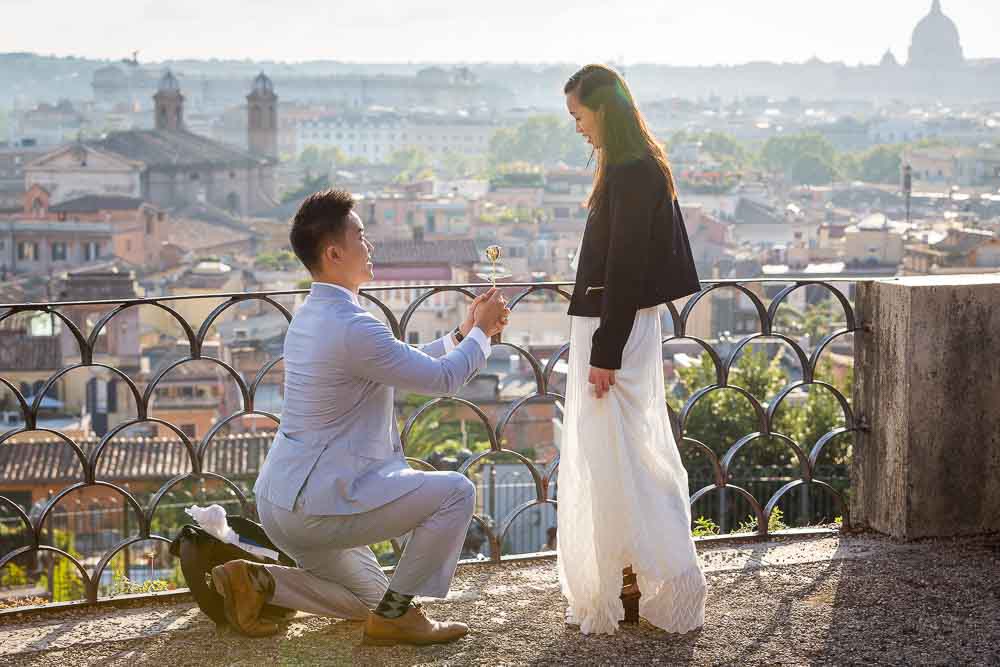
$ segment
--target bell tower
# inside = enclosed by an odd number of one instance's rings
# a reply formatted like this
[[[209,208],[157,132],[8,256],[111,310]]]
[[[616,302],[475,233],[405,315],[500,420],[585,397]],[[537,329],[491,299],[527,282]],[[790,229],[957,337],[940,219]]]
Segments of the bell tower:
[[[184,97],[181,93],[179,83],[177,79],[169,69],[159,81],[157,92],[154,96],[155,112],[155,126],[157,130],[178,131],[184,129],[183,111]]]
[[[278,98],[274,92],[272,81],[262,72],[254,80],[252,90],[247,97],[248,113],[248,147],[251,153],[271,158],[278,158],[278,141],[277,110]]]

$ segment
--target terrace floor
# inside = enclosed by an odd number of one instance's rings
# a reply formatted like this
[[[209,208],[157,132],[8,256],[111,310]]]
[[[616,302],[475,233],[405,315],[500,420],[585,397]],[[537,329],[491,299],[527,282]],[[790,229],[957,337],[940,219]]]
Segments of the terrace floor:
[[[1000,664],[1000,537],[898,544],[876,536],[829,536],[811,539],[776,539],[762,543],[699,545],[710,588],[704,629],[682,636],[666,634],[646,624],[623,628],[616,636],[585,636],[563,624],[563,606],[553,559],[460,568],[451,597],[427,604],[432,615],[466,621],[473,627],[470,636],[446,646],[377,648],[360,646],[361,624],[300,615],[291,622],[282,636],[254,640],[219,630],[189,602],[145,603],[139,607],[63,611],[0,619],[0,664],[61,666],[83,664],[126,665],[524,665],[907,664]]]

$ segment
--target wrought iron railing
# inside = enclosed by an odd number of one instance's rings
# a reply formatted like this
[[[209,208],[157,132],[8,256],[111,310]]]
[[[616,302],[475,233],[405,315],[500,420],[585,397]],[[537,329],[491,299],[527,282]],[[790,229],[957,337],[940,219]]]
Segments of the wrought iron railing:
[[[80,472],[31,511],[0,493],[0,510],[10,518],[0,548],[0,572],[7,565],[32,556],[67,559],[78,572],[83,584],[82,598],[93,603],[100,597],[99,584],[113,558],[141,541],[168,542],[173,535],[157,533],[160,508],[169,494],[192,482],[229,489],[248,516],[254,513],[248,480],[235,481],[211,469],[208,453],[235,421],[254,414],[278,427],[279,415],[258,408],[257,395],[266,376],[281,362],[280,356],[267,360],[250,379],[223,358],[206,355],[207,338],[226,312],[242,304],[263,303],[290,322],[293,313],[281,300],[304,290],[114,300],[0,305],[0,327],[9,319],[37,312],[58,320],[73,344],[76,362],[56,370],[31,397],[23,395],[15,377],[0,377],[22,416],[17,426],[0,435],[0,459],[5,448],[23,446],[11,441],[32,434],[58,441],[70,450]],[[714,493],[742,498],[755,522],[755,535],[766,536],[774,509],[795,488],[806,486],[832,495],[845,522],[849,521],[843,491],[816,476],[821,457],[831,441],[861,428],[846,395],[815,375],[822,354],[836,339],[861,332],[849,299],[830,281],[712,281],[680,308],[666,304],[672,331],[663,343],[687,341],[710,357],[715,381],[689,395],[678,412],[670,411],[675,437],[681,449],[704,457],[697,466],[711,471],[711,482],[692,491],[692,505]],[[563,398],[553,387],[553,373],[569,351],[565,341],[544,363],[523,345],[499,341],[528,365],[534,390],[510,401],[493,421],[477,399],[457,396],[429,400],[411,413],[401,431],[405,448],[415,426],[427,412],[448,405],[469,412],[482,422],[489,447],[465,459],[458,468],[463,474],[498,457],[521,464],[533,488],[532,496],[500,517],[489,517],[480,512],[474,519],[486,537],[490,561],[500,562],[511,527],[528,509],[556,505],[553,488],[558,469],[558,457],[541,466],[518,451],[504,449],[505,433],[520,410],[533,403],[559,403]],[[93,446],[85,447],[64,432],[39,425],[45,397],[69,372],[99,367],[122,383],[135,405],[135,415],[111,427]],[[235,385],[241,408],[217,420],[200,438],[192,438],[177,424],[157,417],[152,405],[157,387],[178,367],[196,360],[215,364]],[[141,382],[110,363],[102,336],[122,314],[137,308],[153,308],[163,312],[179,327],[187,355],[173,360]],[[62,500],[72,493],[90,487],[122,499],[125,536],[101,554],[89,568],[69,548],[53,543],[50,519]],[[183,450],[186,470],[176,473],[146,497],[115,478],[105,478],[100,469],[108,451],[129,429],[142,425],[166,429]],[[724,390],[735,391],[752,406],[757,428],[719,451],[685,434],[692,411],[711,393]],[[785,345],[799,365],[801,378],[790,382],[769,402],[732,383],[732,372],[739,355],[748,345],[761,341]],[[796,391],[813,386],[832,393],[843,412],[843,424],[811,443],[800,443],[773,428],[777,411]],[[842,325],[824,335],[808,353],[801,341],[774,326],[781,306],[799,288],[826,291],[842,310]],[[720,353],[711,340],[694,336],[690,329],[692,312],[710,296],[728,290],[742,296],[757,322],[757,329],[734,340],[727,354]],[[732,482],[737,456],[762,438],[783,442],[792,456],[797,476],[764,498]],[[398,338],[405,340],[414,317],[429,298],[443,292],[457,292],[470,300],[485,285],[429,285],[413,287],[378,287],[362,290],[362,297],[372,304]],[[509,305],[516,319],[520,303],[540,294],[568,301],[571,283],[504,284],[511,294]],[[180,303],[194,299],[220,299],[197,329],[180,314]],[[392,289],[409,289],[419,294],[398,317],[378,296]],[[104,307],[108,311],[89,327],[73,319],[72,311],[81,307]],[[754,284],[785,285],[768,300],[751,289]],[[426,460],[410,459],[413,466],[434,469]]]

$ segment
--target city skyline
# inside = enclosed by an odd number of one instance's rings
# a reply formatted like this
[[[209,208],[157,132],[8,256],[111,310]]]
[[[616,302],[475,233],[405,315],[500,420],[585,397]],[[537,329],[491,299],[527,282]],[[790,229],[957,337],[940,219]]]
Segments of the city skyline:
[[[434,0],[402,9],[385,0],[374,0],[357,6],[316,9],[316,3],[286,0],[280,14],[262,0],[222,0],[210,4],[181,0],[172,3],[148,2],[122,6],[110,0],[96,0],[88,4],[61,2],[45,22],[37,21],[37,6],[24,0],[5,3],[6,20],[20,29],[5,40],[4,50],[94,58],[119,59],[138,49],[140,61],[219,58],[285,61],[334,60],[349,62],[518,62],[525,63],[617,61],[685,66],[730,65],[756,61],[801,62],[814,57],[853,65],[877,63],[888,47],[904,63],[914,25],[929,12],[931,0],[895,0],[879,3],[845,0],[836,5],[774,0],[756,3],[710,0],[673,12],[657,3],[626,3],[609,12],[603,2],[583,0],[572,8],[513,0],[499,9],[482,2],[456,3]],[[943,0],[943,11],[957,23],[967,59],[1000,58],[993,28],[1000,23],[1000,4],[969,0]],[[414,45],[412,35],[428,35]]]

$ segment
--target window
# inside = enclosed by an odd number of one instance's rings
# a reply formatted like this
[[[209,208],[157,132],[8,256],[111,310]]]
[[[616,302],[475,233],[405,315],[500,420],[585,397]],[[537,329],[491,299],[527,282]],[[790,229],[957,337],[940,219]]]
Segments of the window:
[[[62,242],[54,242],[51,246],[51,255],[53,261],[65,261],[67,258],[67,250],[66,243]]]
[[[146,234],[151,235],[155,234],[155,227],[152,217],[146,219]]]
[[[190,175],[190,180],[192,181],[196,181],[200,178],[198,173],[193,171]]]
[[[132,248],[132,242],[130,239],[126,239],[125,248],[126,252],[131,252]]]
[[[179,428],[187,437],[192,438],[197,437],[197,430],[195,424],[180,424]]]
[[[19,242],[17,248],[17,259],[24,261],[36,261],[39,256],[39,247],[37,242]]]
[[[85,261],[92,261],[100,258],[100,254],[99,242],[86,242],[84,245],[84,257]]]
[[[419,332],[413,331],[409,332],[407,337],[409,344],[414,345],[419,344],[420,340]]]

